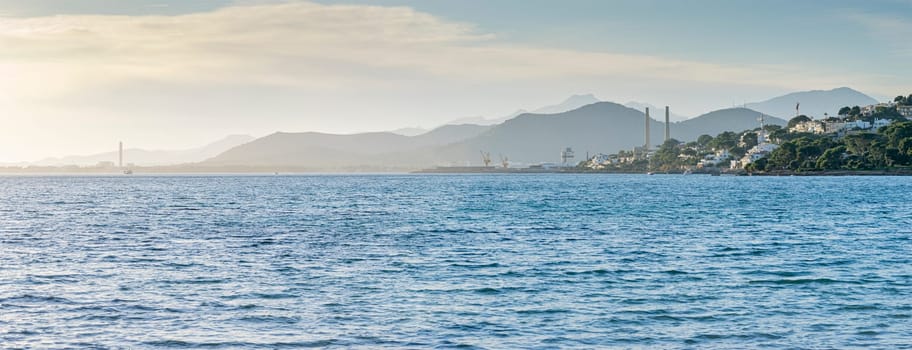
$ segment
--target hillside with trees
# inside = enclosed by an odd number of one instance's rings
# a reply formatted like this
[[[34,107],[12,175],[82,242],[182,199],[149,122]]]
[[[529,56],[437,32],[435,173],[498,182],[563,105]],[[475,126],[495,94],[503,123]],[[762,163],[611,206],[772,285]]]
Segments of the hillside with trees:
[[[912,164],[912,121],[901,121],[884,127],[874,133],[859,133],[847,135],[841,138],[835,138],[825,135],[803,134],[784,142],[767,157],[748,165],[745,169],[752,172],[792,171],[799,172],[837,170],[882,170],[890,168],[910,168]]]

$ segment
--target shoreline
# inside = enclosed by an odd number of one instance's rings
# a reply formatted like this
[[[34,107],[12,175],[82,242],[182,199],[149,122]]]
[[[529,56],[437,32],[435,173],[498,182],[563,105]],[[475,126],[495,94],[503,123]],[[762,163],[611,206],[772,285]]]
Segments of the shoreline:
[[[449,175],[472,174],[580,174],[627,175],[638,174],[647,175],[645,171],[599,170],[572,168],[554,168],[550,169],[530,168],[465,167],[420,169],[408,168],[362,168],[330,169],[248,167],[249,168],[231,167],[132,167],[133,174],[125,174],[119,169],[106,169],[87,168],[83,169],[65,168],[42,168],[38,169],[18,168],[0,168],[0,176],[109,176],[178,175],[246,175],[250,176],[279,175],[357,175],[380,174]],[[854,170],[802,171],[747,172],[743,171],[699,170],[687,175],[745,176],[912,176],[912,168],[904,169]],[[668,172],[655,172],[654,175],[683,175],[683,171],[670,171]]]

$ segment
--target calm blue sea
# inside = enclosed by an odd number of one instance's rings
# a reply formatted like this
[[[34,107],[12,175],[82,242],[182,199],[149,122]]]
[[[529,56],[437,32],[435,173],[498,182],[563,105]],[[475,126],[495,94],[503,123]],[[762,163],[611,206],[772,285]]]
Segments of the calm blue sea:
[[[548,175],[485,175],[0,177],[0,347],[69,348],[502,348],[912,348],[912,177],[740,177],[552,174]]]

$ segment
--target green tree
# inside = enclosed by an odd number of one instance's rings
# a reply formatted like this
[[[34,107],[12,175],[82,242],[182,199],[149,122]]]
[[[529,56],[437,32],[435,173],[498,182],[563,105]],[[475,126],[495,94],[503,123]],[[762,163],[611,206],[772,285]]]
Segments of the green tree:
[[[856,155],[863,155],[869,151],[872,145],[881,135],[866,133],[861,133],[859,134],[848,135],[842,139],[848,151],[849,152]]]
[[[719,150],[724,149],[728,150],[736,146],[739,142],[739,135],[730,131],[726,131],[721,133],[711,140],[708,145],[713,148]]]
[[[889,146],[891,147],[898,148],[901,140],[912,137],[912,122],[905,121],[907,122],[894,122],[878,131],[879,133],[885,137]]]
[[[896,148],[897,149],[896,162],[900,164],[909,165],[912,163],[912,137],[907,137],[900,140]]]
[[[782,144],[775,150],[768,155],[768,163],[766,167],[767,170],[785,170],[797,168],[797,144],[793,141],[789,141]]]
[[[787,128],[790,129],[798,125],[799,124],[806,122],[813,120],[812,119],[805,115],[800,115],[793,118],[788,121]]]
[[[705,134],[701,135],[697,138],[697,144],[702,147],[706,147],[711,141],[712,143],[713,138],[712,136]]]
[[[761,171],[765,170],[767,168],[768,164],[768,159],[764,157],[764,158],[757,159],[757,160],[747,165],[746,170],[750,172]]]
[[[846,107],[842,107],[838,112],[838,115],[843,116],[847,115],[851,112],[852,108],[851,107],[845,106]]]
[[[681,164],[679,159],[680,151],[679,147],[680,142],[675,139],[669,139],[664,142],[655,153],[653,157],[653,167],[661,171],[667,171],[678,168]]]
[[[843,158],[846,150],[844,146],[838,146],[833,148],[827,149],[817,160],[816,164],[816,168],[822,170],[836,170],[841,168],[843,164]]]
[[[746,150],[751,148],[757,145],[758,143],[758,139],[757,141],[758,134],[755,132],[750,131],[743,133],[741,137],[740,138],[744,144],[742,147]]]
[[[869,133],[862,133],[845,136],[842,141],[851,157],[847,159],[846,164],[853,169],[867,169],[883,166],[886,157],[883,150],[887,142],[884,141],[882,135]]]

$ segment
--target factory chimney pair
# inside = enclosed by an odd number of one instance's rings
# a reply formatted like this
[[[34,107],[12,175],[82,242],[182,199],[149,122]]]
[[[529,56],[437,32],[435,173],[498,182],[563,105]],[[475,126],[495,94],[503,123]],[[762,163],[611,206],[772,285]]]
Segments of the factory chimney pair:
[[[645,143],[644,148],[648,151],[650,147],[650,116],[649,109],[650,108],[646,107],[645,112]],[[670,114],[669,107],[665,105],[665,126],[664,141],[668,141],[671,137],[670,136]]]

